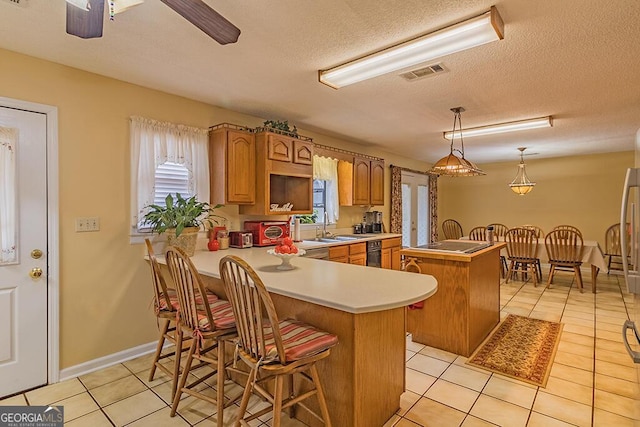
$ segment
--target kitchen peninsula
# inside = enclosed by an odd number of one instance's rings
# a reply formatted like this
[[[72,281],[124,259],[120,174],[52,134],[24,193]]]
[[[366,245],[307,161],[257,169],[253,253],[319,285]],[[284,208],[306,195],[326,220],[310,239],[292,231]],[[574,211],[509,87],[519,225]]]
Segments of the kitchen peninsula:
[[[413,341],[468,357],[500,321],[500,249],[507,245],[501,241],[493,245],[468,253],[460,251],[432,248],[407,248],[400,251],[405,257],[408,271],[415,271],[435,277],[438,283],[438,293],[425,301],[422,308],[409,309],[407,315],[407,331],[411,333]],[[480,248],[484,242],[467,242],[467,246],[477,244]],[[463,245],[458,241],[452,241],[451,245]]]
[[[294,270],[278,271],[279,259],[267,254],[267,248],[255,248],[231,249],[217,252],[197,251],[191,259],[208,287],[224,296],[218,268],[220,259],[227,255],[238,255],[254,268],[271,294],[279,316],[299,319],[337,335],[340,341],[328,358],[318,364],[319,370],[332,420],[334,425],[359,427],[382,426],[400,406],[400,396],[404,391],[406,333],[405,328],[405,306],[429,298],[437,291],[437,281],[429,275],[418,275],[405,272],[299,257],[292,261]],[[295,416],[313,427],[319,422],[300,407]]]

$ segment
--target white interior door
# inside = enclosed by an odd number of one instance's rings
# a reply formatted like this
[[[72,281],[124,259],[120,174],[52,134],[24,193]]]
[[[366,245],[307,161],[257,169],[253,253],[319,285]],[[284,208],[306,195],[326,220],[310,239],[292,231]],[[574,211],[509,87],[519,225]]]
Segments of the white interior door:
[[[45,384],[48,380],[48,346],[47,301],[48,287],[47,214],[47,118],[46,114],[0,106],[0,313],[0,397]]]
[[[424,174],[418,174],[405,171],[402,171],[402,178],[401,182],[402,186],[402,245],[405,247],[414,247],[424,245],[429,243],[430,218],[429,209],[429,177]]]

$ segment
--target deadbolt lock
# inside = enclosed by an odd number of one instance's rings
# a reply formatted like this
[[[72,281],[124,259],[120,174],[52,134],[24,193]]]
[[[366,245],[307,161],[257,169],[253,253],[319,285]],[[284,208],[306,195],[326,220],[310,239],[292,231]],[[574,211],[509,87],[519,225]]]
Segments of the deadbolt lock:
[[[43,253],[40,249],[35,249],[31,251],[31,257],[34,259],[38,259],[42,257]]]

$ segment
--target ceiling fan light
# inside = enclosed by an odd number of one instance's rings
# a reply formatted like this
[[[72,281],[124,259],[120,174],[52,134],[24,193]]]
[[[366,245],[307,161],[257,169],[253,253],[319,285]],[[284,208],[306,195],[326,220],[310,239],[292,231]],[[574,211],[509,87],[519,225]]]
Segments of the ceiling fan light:
[[[504,24],[496,8],[492,6],[490,10],[480,15],[445,28],[396,45],[332,68],[319,71],[319,81],[335,89],[432,60],[443,56],[462,51],[494,41],[504,39]]]

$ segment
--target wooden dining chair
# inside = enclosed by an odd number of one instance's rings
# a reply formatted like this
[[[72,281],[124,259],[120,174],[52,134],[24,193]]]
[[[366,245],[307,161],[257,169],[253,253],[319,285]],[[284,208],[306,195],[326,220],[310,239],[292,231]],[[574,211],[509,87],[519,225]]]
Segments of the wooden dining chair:
[[[474,227],[469,233],[469,240],[480,241],[486,241],[487,239],[486,231],[486,227],[480,226],[476,227]]]
[[[551,285],[555,273],[559,270],[568,269],[574,273],[581,293],[583,292],[583,283],[580,268],[582,262],[583,240],[581,234],[575,230],[567,229],[555,229],[546,235],[545,240],[545,245],[550,266],[551,266],[547,283],[547,289]]]
[[[565,231],[567,230],[576,232],[577,233],[581,236],[582,236],[582,234],[580,230],[576,227],[571,225],[558,225],[553,228],[552,231],[558,230]]]
[[[607,228],[605,235],[605,257],[608,257],[607,269],[609,274],[612,265],[619,267],[613,270],[622,270],[621,231],[620,223],[616,223]],[[627,235],[627,254],[631,253],[630,243],[631,241],[631,227],[630,223],[627,223],[624,231]],[[631,259],[628,255],[628,263],[632,268]]]
[[[319,330],[302,322],[290,319],[279,320],[272,299],[260,278],[248,264],[237,256],[229,255],[220,260],[219,269],[226,293],[230,300],[237,320],[238,332],[237,351],[240,357],[251,369],[244,391],[236,425],[249,425],[248,422],[272,411],[271,427],[279,427],[281,422],[281,411],[296,404],[302,405],[312,413],[327,426],[331,425],[328,409],[316,366],[317,362],[329,356],[331,348],[338,343],[338,338],[334,335]],[[252,392],[268,401],[271,406],[245,417],[247,406]],[[300,402],[314,395],[317,396],[321,414],[316,414]],[[300,374],[299,378],[309,383],[313,388],[304,387],[297,396],[293,386],[293,374]],[[265,385],[273,380],[273,387]]]
[[[509,228],[506,225],[498,223],[492,223],[487,226],[487,227],[492,226],[494,230],[494,235],[497,241],[503,241],[505,240],[505,236]]]
[[[508,283],[513,273],[520,272],[523,276],[523,281],[530,271],[534,285],[535,287],[541,279],[536,264],[537,260],[538,240],[532,230],[521,228],[512,228],[506,234],[505,239],[507,246],[507,251],[509,263],[509,267],[507,273],[505,283]]]
[[[545,234],[542,228],[534,225],[523,225],[519,227],[534,231],[535,235],[537,239],[544,239],[545,235]],[[542,278],[542,272],[541,263],[540,259],[536,258],[536,264],[540,278]]]
[[[217,423],[219,427],[223,425],[223,412],[225,407],[234,402],[238,398],[230,399],[225,405],[224,384],[226,375],[225,366],[225,340],[236,338],[236,322],[231,305],[227,300],[219,299],[211,304],[199,304],[198,299],[203,302],[206,290],[196,269],[191,260],[184,251],[176,247],[168,247],[166,254],[166,262],[176,287],[180,306],[178,324],[182,334],[192,338],[185,363],[173,401],[170,416],[175,416],[183,392],[216,405],[217,409]],[[216,375],[216,398],[212,397],[195,387]],[[196,378],[190,375],[191,371],[209,365],[211,371]]]
[[[536,236],[536,238],[540,239],[544,239],[545,235],[545,234],[542,228],[534,225],[532,225],[526,224],[528,225],[523,225],[519,227],[522,228],[533,230]]]
[[[450,219],[444,220],[442,226],[445,239],[460,239],[463,235],[463,230],[461,225],[456,220]]]

